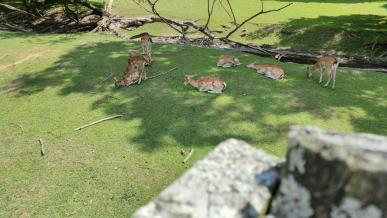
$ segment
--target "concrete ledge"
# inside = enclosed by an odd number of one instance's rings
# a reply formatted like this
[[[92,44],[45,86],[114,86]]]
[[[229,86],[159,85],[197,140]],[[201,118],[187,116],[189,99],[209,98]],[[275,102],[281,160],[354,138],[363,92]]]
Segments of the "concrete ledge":
[[[257,215],[265,213],[269,202],[271,198],[271,193],[270,189],[277,181],[278,177],[275,168],[281,166],[281,160],[274,156],[268,154],[261,150],[254,148],[242,141],[234,139],[229,139],[219,144],[212,152],[210,152],[206,157],[199,161],[181,177],[168,187],[153,201],[138,210],[133,216],[135,218],[182,218],[186,217],[195,218],[200,218],[209,217],[213,218],[244,217],[257,217]]]

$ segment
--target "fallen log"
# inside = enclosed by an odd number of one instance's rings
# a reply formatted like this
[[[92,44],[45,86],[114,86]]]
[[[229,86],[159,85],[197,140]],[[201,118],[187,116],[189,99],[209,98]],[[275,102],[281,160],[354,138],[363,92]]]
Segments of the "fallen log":
[[[187,44],[192,46],[203,47],[208,47],[226,50],[231,50],[244,52],[264,57],[269,57],[274,58],[282,62],[289,62],[301,64],[314,64],[317,58],[328,54],[324,53],[315,51],[305,51],[290,49],[267,48],[262,46],[253,45],[245,44],[229,40],[216,40],[205,39],[206,43],[203,44],[203,39],[186,39],[182,40],[181,38],[177,37],[153,37],[152,40],[156,42],[167,43]],[[387,59],[379,57],[380,58],[372,58],[361,56],[346,56],[334,55],[343,61],[338,66],[345,67],[358,68],[383,72],[387,72]]]
[[[289,49],[278,49],[264,48],[260,46],[254,46],[232,41],[227,42],[233,49],[266,57],[279,57],[280,61],[285,62],[291,62],[303,64],[310,64],[314,63],[317,58],[325,54],[318,52],[300,51]],[[369,68],[380,68],[384,72],[387,68],[387,62],[386,58],[371,58],[363,56],[341,56],[332,54],[342,60],[340,64],[341,67]]]

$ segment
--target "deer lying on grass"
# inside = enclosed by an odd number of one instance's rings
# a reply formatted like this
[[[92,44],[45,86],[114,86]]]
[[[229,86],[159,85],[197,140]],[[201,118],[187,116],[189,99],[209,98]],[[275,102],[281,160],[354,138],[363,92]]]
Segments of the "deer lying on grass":
[[[213,93],[219,94],[220,93],[226,89],[227,84],[223,81],[217,78],[208,76],[197,78],[199,79],[193,79],[193,76],[189,75],[185,75],[184,81],[184,85],[188,85],[189,84],[194,87],[198,89],[199,91]]]
[[[128,64],[126,70],[124,74],[124,78],[118,81],[115,77],[114,80],[115,87],[128,86],[133,84],[136,83],[140,84],[142,80],[146,80],[147,76],[145,68],[146,65],[151,63],[151,59],[148,55],[144,54],[137,54],[130,52],[129,53]]]
[[[238,58],[234,57],[235,56],[225,55],[221,55],[218,59],[217,66],[220,67],[227,68],[240,65],[241,64]]]
[[[307,67],[307,78],[310,78],[317,69],[320,71],[320,76],[319,83],[322,83],[323,79],[323,76],[324,70],[328,77],[328,80],[324,87],[327,87],[331,81],[332,80],[333,80],[332,89],[335,89],[336,73],[339,64],[339,60],[335,57],[331,56],[324,56],[319,58],[318,58],[315,64],[311,67]]]
[[[124,74],[124,78],[120,80],[116,80],[118,79],[114,78],[114,83],[116,88],[124,86],[128,86],[134,84],[134,83],[138,83],[138,85],[141,81],[140,73],[137,71],[133,71],[129,69],[129,71],[128,71]]]
[[[264,75],[264,76],[275,80],[279,80],[284,78],[284,70],[280,67],[276,65],[272,64],[260,64],[253,63],[246,65],[249,68],[257,69],[255,70],[260,74]]]

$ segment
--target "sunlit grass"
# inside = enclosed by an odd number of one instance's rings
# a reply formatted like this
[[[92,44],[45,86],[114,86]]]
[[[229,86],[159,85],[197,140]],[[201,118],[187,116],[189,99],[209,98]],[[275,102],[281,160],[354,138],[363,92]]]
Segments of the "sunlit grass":
[[[339,68],[336,90],[320,87],[315,76],[312,80],[305,80],[305,65],[279,63],[274,60],[241,53],[176,45],[154,44],[154,63],[150,70],[150,75],[178,66],[178,70],[164,76],[127,88],[113,89],[111,80],[100,83],[112,72],[119,77],[127,64],[127,51],[140,49],[137,43],[121,40],[108,35],[81,34],[71,35],[42,35],[0,32],[0,66],[14,63],[33,52],[44,52],[40,55],[0,72],[0,217],[29,216],[41,216],[60,217],[65,216],[84,217],[128,216],[148,201],[179,176],[193,163],[201,158],[219,142],[230,137],[240,138],[254,146],[283,157],[286,149],[286,136],[290,124],[313,125],[326,129],[387,134],[387,91],[387,74],[355,69]],[[258,75],[252,70],[242,66],[230,69],[216,68],[216,57],[225,53],[237,55],[243,63],[277,63],[285,69],[287,77],[282,81],[274,81]],[[202,94],[191,87],[183,85],[183,78],[186,73],[201,75],[215,75],[227,82],[229,88],[221,95]],[[75,132],[73,128],[114,114],[125,114],[123,118],[110,121]],[[195,148],[195,153],[186,166],[181,163],[180,149],[186,149]],[[46,157],[40,157],[39,137],[45,141]]]

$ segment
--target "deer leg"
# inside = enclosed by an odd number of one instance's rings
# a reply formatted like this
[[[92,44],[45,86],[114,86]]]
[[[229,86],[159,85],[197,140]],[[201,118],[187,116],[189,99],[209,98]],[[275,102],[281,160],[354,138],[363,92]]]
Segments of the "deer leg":
[[[335,88],[336,77],[337,67],[335,67],[332,73],[333,80],[332,89],[336,89]]]
[[[329,84],[332,78],[332,71],[331,74],[328,75],[328,80],[326,84],[325,83],[324,87],[327,87]]]
[[[144,68],[144,80],[147,80],[148,79],[146,70]]]
[[[151,43],[149,43],[148,50],[148,54],[150,58],[151,56]]]
[[[320,66],[319,73],[320,71],[320,76],[319,83],[322,83],[323,75],[323,70],[324,70],[322,66]]]
[[[140,84],[141,82],[141,80],[142,78],[140,73],[139,76],[137,84]]]

